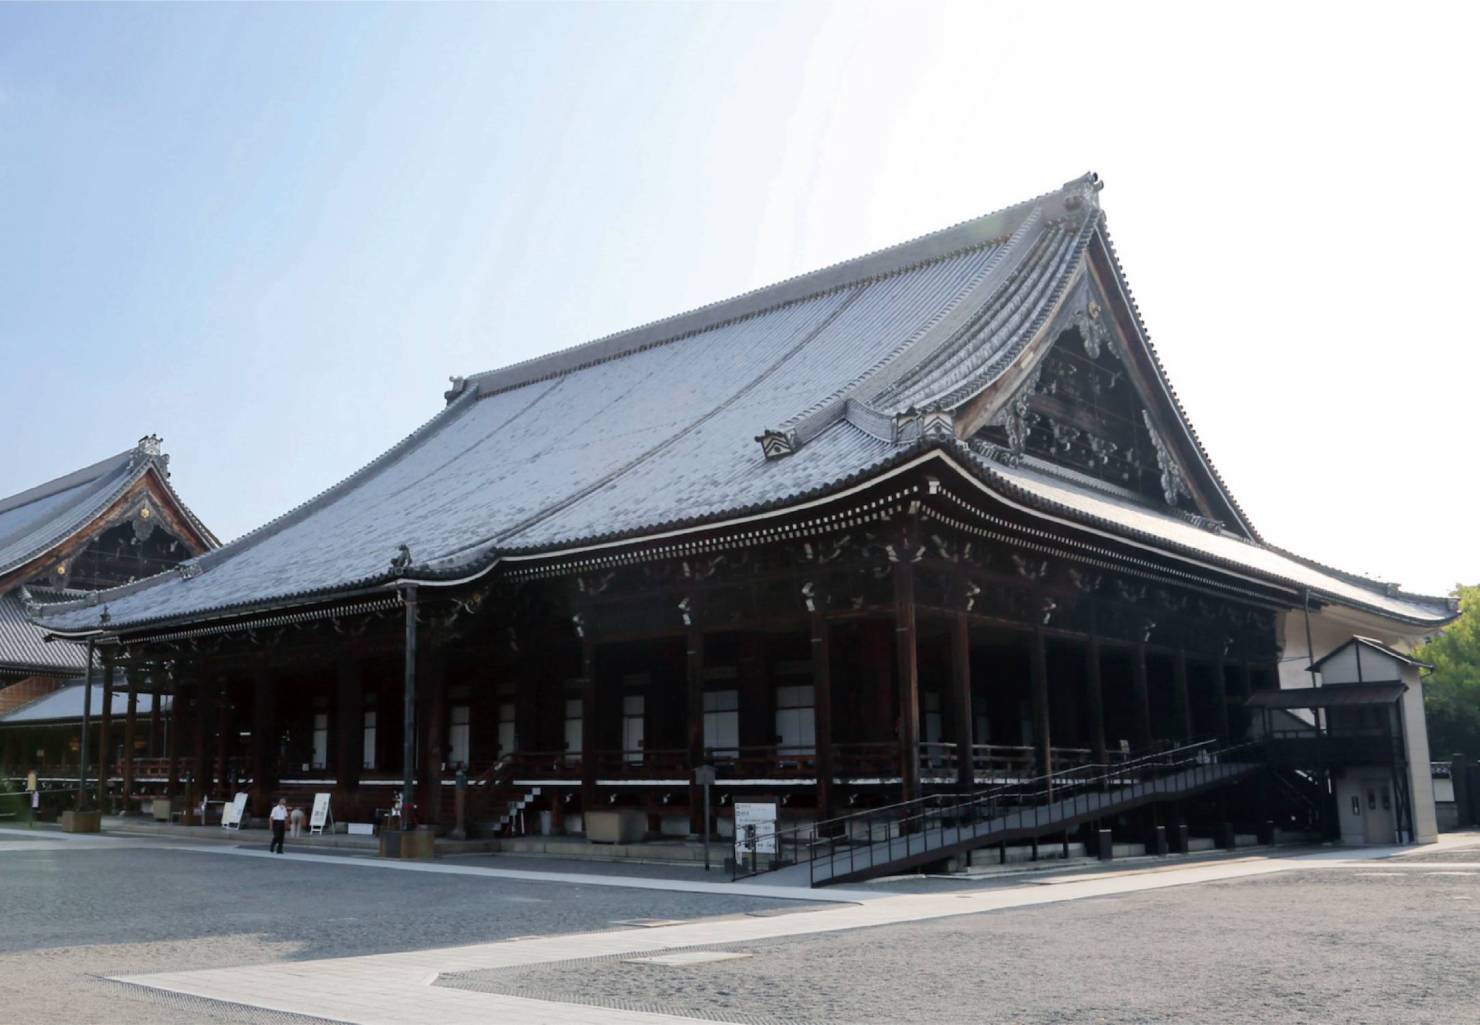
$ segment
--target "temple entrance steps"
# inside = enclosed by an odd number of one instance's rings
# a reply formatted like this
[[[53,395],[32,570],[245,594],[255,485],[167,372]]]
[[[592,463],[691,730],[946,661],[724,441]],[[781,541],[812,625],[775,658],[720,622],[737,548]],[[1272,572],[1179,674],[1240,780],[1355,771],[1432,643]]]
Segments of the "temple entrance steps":
[[[1066,833],[1070,829],[1154,802],[1182,800],[1205,791],[1233,784],[1265,768],[1261,744],[1252,741],[1222,746],[1206,741],[1128,759],[1113,766],[1086,765],[1039,778],[1004,784],[966,795],[937,795],[756,837],[758,867],[735,866],[735,879],[771,872],[776,881],[815,885],[858,881],[908,870],[980,848]]]
[[[543,792],[540,786],[523,788],[511,787],[498,787],[491,796],[494,814],[489,816],[487,812],[476,818],[470,817],[469,821],[475,824],[477,835],[493,837],[499,835],[517,823],[517,817]]]

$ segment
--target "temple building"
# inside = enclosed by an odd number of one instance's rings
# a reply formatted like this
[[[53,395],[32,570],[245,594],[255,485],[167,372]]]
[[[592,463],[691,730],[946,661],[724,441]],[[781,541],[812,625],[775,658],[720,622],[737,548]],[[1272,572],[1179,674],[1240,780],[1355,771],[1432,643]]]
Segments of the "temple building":
[[[217,546],[217,540],[182,501],[170,482],[167,456],[161,452],[159,437],[148,436],[126,451],[0,501],[0,764],[6,777],[27,777],[32,771],[51,783],[77,780],[88,655],[85,645],[49,642],[28,614],[46,602],[89,601],[95,591],[148,578]],[[127,696],[96,695],[92,711],[92,753],[103,751],[110,775],[121,761],[125,745],[130,742],[141,755],[164,756],[162,715],[167,714],[168,696],[156,703],[152,687],[135,696],[131,715]],[[142,717],[130,733],[109,730],[114,705],[124,718]]]
[[[258,812],[278,794],[331,790],[337,820],[382,819],[400,794],[419,822],[451,827],[453,779],[467,772],[471,829],[579,834],[616,815],[648,836],[699,834],[706,824],[696,769],[714,767],[712,828],[730,833],[736,804],[773,803],[779,827],[868,845],[878,816],[922,813],[910,835],[941,829],[935,848],[869,856],[822,878],[857,877],[1022,838],[1143,833],[1161,821],[1235,833],[1299,819],[1337,836],[1336,783],[1363,765],[1387,784],[1388,836],[1423,841],[1434,834],[1420,680],[1410,664],[1333,713],[1318,660],[1362,636],[1396,659],[1456,616],[1455,604],[1319,565],[1265,542],[1213,466],[1156,357],[1107,233],[1098,179],[1089,174],[1043,196],[882,251],[561,352],[453,381],[442,410],[391,450],[307,503],[234,542],[148,578],[34,612],[51,637],[96,645],[105,678],[165,680],[184,735],[170,785],[249,789]],[[1261,695],[1289,690],[1297,696],[1278,708]],[[1066,801],[1093,779],[1095,800]],[[999,815],[1006,800],[1034,817]]]

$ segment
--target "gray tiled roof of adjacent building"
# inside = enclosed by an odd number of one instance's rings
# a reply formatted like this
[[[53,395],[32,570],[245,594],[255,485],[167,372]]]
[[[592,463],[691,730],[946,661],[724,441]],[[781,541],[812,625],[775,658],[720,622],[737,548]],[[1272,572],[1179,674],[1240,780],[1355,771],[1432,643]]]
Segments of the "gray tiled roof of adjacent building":
[[[85,700],[85,681],[73,680],[64,686],[0,717],[0,726],[39,725],[50,723],[63,723],[82,720]],[[127,714],[127,691],[119,686],[112,695],[111,714],[117,719],[121,719]],[[153,696],[150,692],[142,691],[137,694],[136,715],[148,716],[152,713]],[[102,711],[102,686],[95,680],[93,690],[91,715],[98,718]],[[168,713],[170,705],[170,697],[162,696],[161,711]]]
[[[1104,227],[1089,177],[1034,200],[877,253],[695,311],[511,367],[456,381],[444,409],[401,443],[338,485],[267,525],[174,571],[101,594],[112,627],[181,620],[204,613],[278,605],[394,580],[390,561],[402,543],[412,552],[408,578],[482,570],[498,558],[722,520],[823,495],[939,445],[985,483],[1037,507],[1167,541],[1199,558],[1281,580],[1384,614],[1428,622],[1450,618],[1445,601],[1392,594],[1380,584],[1324,570],[1247,538],[1209,533],[1170,513],[1107,499],[1092,490],[981,460],[961,441],[904,442],[887,429],[907,409],[957,404],[991,384],[1044,322],[1084,267],[1085,241]],[[55,630],[81,632],[99,627],[101,608],[77,605],[48,608],[43,621]],[[766,459],[755,436],[772,431],[795,442],[787,458]]]
[[[84,648],[74,643],[45,641],[45,630],[29,620],[19,591],[0,595],[0,670],[10,675],[21,673],[38,675],[79,673],[85,670],[87,662]]]

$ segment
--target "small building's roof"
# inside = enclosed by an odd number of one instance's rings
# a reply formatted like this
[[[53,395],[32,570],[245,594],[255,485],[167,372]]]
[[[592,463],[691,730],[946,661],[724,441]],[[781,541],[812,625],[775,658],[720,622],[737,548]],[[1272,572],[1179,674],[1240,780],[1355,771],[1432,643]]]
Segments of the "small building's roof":
[[[1155,539],[1162,547],[1257,576],[1308,587],[1320,597],[1425,624],[1446,622],[1454,613],[1443,600],[1400,595],[1384,585],[1320,568],[1264,545],[1212,466],[1148,345],[1106,236],[1093,175],[1041,197],[885,250],[662,321],[500,370],[455,380],[445,408],[398,445],[336,486],[244,537],[153,578],[103,592],[95,602],[48,607],[40,620],[52,631],[81,635],[289,605],[404,579],[450,579],[485,571],[500,560],[726,522],[835,494],[909,461],[947,454],[988,489],[1036,510]],[[1171,512],[1100,500],[1093,492],[989,463],[955,435],[1008,403],[1075,304],[1084,311],[1091,277],[1114,294],[1149,374],[1147,401],[1182,468],[1196,475],[1222,536],[1192,526]],[[924,432],[925,413],[946,417],[946,434]],[[391,564],[403,544],[410,557]]]
[[[1357,645],[1376,651],[1385,656],[1407,665],[1422,669],[1433,669],[1434,667],[1373,638],[1360,635],[1356,635],[1317,660],[1309,667],[1309,671],[1319,671],[1321,666],[1353,645]]]
[[[0,500],[0,578],[29,564],[87,528],[144,475],[155,470],[160,485],[167,490],[179,510],[208,544],[215,545],[215,538],[194,516],[168,484],[167,457],[161,453],[157,436],[143,438],[134,448]]]
[[[1312,688],[1297,688],[1260,691],[1248,697],[1247,706],[1255,708],[1288,709],[1292,708],[1309,709],[1361,705],[1380,705],[1395,702],[1406,692],[1407,685],[1400,682],[1371,684],[1341,684]]]
[[[58,724],[82,720],[85,700],[86,683],[82,680],[72,680],[67,685],[0,717],[0,726]],[[120,719],[127,714],[127,691],[116,686],[112,696],[111,711],[113,716]],[[137,693],[136,715],[152,715],[153,696],[150,692]],[[91,715],[96,718],[102,715],[102,684],[95,679],[93,686]],[[161,712],[169,712],[170,697],[163,694],[161,701]]]

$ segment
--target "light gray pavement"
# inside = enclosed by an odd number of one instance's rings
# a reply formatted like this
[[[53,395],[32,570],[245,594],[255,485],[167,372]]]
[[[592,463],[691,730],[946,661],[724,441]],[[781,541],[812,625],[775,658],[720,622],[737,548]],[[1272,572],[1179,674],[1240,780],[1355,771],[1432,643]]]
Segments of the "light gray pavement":
[[[303,1022],[313,1017],[363,1023],[488,1021],[672,1023],[700,1008],[680,1003],[629,1010],[584,1006],[597,990],[530,996],[544,981],[511,982],[497,973],[555,962],[675,949],[774,943],[783,960],[805,963],[813,946],[898,929],[909,956],[867,967],[871,955],[812,963],[819,992],[842,985],[842,975],[925,973],[938,956],[950,959],[928,927],[980,911],[1031,918],[1030,905],[1053,904],[1057,914],[1099,903],[1081,898],[1125,895],[1113,904],[1140,905],[1154,893],[1195,881],[1216,884],[1179,891],[1191,903],[1181,914],[1199,918],[1199,892],[1217,909],[1227,891],[1281,873],[1367,886],[1400,886],[1410,878],[1421,887],[1405,898],[1423,908],[1439,885],[1476,887],[1480,877],[1452,875],[1449,863],[1424,872],[1414,856],[1382,862],[1382,851],[1325,851],[1316,855],[1238,858],[1127,871],[1060,873],[966,889],[950,884],[912,895],[882,887],[812,892],[785,890],[786,900],[702,879],[635,878],[582,871],[593,866],[562,863],[565,872],[498,870],[480,863],[508,864],[510,859],[445,859],[427,866],[321,855],[272,856],[231,846],[76,837],[19,838],[0,830],[0,896],[0,1022]],[[776,953],[722,964],[660,969],[668,972],[751,971],[776,975]],[[1335,922],[1328,950],[1363,939],[1352,920]],[[841,1022],[854,1012],[835,1000],[808,1013]],[[633,918],[684,922],[654,929],[624,927]],[[501,990],[487,993],[433,984],[444,975],[451,982]],[[979,966],[1002,955],[995,941],[976,955]],[[1153,914],[1141,926],[1160,944],[1159,919]],[[722,982],[721,975],[699,975],[696,992]],[[625,999],[619,979],[613,979],[607,999]],[[1260,943],[1257,927],[1234,938]],[[726,1020],[761,1021],[748,1011]],[[653,981],[655,1000],[671,985]],[[1480,847],[1458,854],[1480,862]],[[986,994],[993,978],[976,972]],[[735,982],[739,994],[759,984]],[[1048,967],[1065,978],[1064,961]]]

